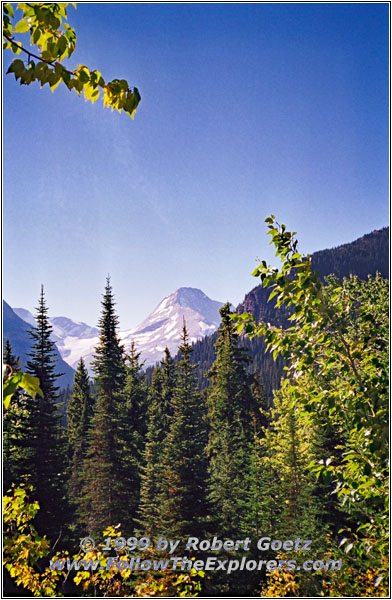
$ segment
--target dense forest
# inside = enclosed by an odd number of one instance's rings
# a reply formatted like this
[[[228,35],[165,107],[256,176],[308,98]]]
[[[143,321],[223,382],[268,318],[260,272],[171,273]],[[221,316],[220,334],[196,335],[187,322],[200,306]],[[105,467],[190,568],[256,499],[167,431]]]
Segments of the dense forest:
[[[44,289],[40,295],[27,373],[39,379],[42,395],[25,392],[22,386],[15,391],[4,419],[5,532],[4,553],[6,596],[173,596],[244,597],[388,596],[388,503],[388,267],[378,250],[368,256],[369,235],[362,238],[355,250],[348,245],[345,256],[331,249],[326,262],[297,253],[297,240],[271,217],[266,222],[282,266],[274,270],[263,261],[253,274],[263,283],[250,293],[234,314],[228,303],[220,309],[221,325],[217,333],[191,347],[185,321],[178,358],[166,351],[162,362],[147,374],[135,346],[126,354],[117,337],[119,326],[113,290],[108,278],[102,299],[99,344],[96,349],[92,382],[81,358],[65,407],[54,370],[55,352]],[[4,346],[5,380],[17,375],[20,367],[9,342]],[[157,561],[170,560],[179,556],[177,567],[155,568]],[[67,562],[85,560],[84,567],[68,571]],[[174,555],[161,539],[179,543]],[[208,558],[216,556],[220,568],[208,569]],[[190,537],[208,542],[185,546]],[[88,537],[96,541],[88,545],[80,546],[80,539]]]

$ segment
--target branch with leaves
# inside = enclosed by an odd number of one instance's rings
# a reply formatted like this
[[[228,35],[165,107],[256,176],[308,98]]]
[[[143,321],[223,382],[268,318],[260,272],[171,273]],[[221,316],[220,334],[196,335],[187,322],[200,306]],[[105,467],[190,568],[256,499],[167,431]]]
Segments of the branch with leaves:
[[[131,88],[125,79],[114,79],[106,84],[99,70],[91,70],[85,65],[79,65],[73,70],[67,69],[61,63],[66,58],[70,58],[76,47],[76,33],[67,23],[67,8],[70,3],[17,3],[17,10],[22,11],[22,18],[15,22],[14,10],[12,4],[7,3],[3,5],[3,49],[9,49],[16,55],[23,53],[27,58],[25,62],[19,58],[13,60],[6,73],[14,73],[15,79],[20,81],[20,85],[28,85],[35,81],[39,81],[42,87],[47,83],[53,92],[60,83],[64,83],[70,91],[75,90],[79,96],[83,93],[85,99],[94,103],[103,92],[104,106],[123,111],[133,118],[141,98],[139,91],[136,87]],[[30,48],[14,36],[21,34],[30,34]],[[71,3],[75,10],[77,3]],[[33,51],[29,48],[38,49]]]
[[[8,410],[12,397],[19,388],[23,390],[34,398],[37,394],[42,397],[44,396],[40,387],[40,382],[38,378],[26,373],[20,372],[21,371],[14,373],[12,369],[9,365],[5,364],[3,366],[3,400],[4,408]]]

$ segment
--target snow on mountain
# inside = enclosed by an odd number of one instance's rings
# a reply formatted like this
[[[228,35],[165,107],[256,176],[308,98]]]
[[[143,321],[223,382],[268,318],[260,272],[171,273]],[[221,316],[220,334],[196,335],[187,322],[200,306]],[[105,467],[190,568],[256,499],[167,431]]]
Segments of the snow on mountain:
[[[200,289],[184,287],[173,292],[162,300],[150,315],[135,329],[120,332],[119,336],[127,350],[134,340],[137,350],[141,352],[141,357],[145,362],[145,367],[154,364],[162,358],[165,347],[168,347],[172,355],[176,354],[179,347],[184,318],[188,331],[190,342],[194,342],[201,338],[214,332],[220,324],[219,310],[223,303],[209,299]]]
[[[94,349],[98,342],[99,330],[82,322],[77,322],[65,317],[48,318],[53,328],[53,332],[51,338],[55,343],[64,361],[68,363],[72,368],[76,368],[78,362],[81,356],[87,356],[92,355]],[[31,325],[36,326],[35,318],[31,312],[22,308],[14,308],[13,311],[22,319]],[[91,359],[88,359],[89,364]]]
[[[188,331],[190,342],[194,342],[201,338],[214,332],[220,324],[219,310],[223,303],[209,299],[200,289],[184,287],[173,292],[162,300],[154,310],[140,325],[133,329],[119,332],[119,338],[128,352],[133,341],[142,358],[145,362],[145,366],[153,365],[163,357],[164,349],[168,347],[172,355],[176,354],[179,347],[184,318]],[[53,329],[53,338],[64,361],[75,369],[82,355],[90,371],[95,348],[99,341],[99,330],[84,323],[76,322],[64,317],[55,317],[50,319]],[[34,324],[34,317],[30,312],[24,309],[14,309],[15,313],[30,324]]]

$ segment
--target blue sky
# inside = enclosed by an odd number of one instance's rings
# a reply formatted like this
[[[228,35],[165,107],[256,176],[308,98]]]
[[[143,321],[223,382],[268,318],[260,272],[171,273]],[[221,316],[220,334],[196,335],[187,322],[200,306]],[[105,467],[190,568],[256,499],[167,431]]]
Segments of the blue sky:
[[[257,257],[274,260],[263,219],[271,213],[299,235],[301,251],[310,252],[347,242],[388,223],[388,3],[283,4],[153,4],[79,3],[76,11],[69,6],[69,22],[77,32],[77,49],[66,65],[70,69],[82,63],[100,70],[105,79],[124,78],[140,89],[142,100],[134,120],[103,107],[100,99],[93,106],[61,86],[52,93],[48,87],[20,86],[11,75],[4,77],[3,91],[4,149],[4,297],[12,306],[35,307],[43,282],[52,316],[63,315],[95,325],[100,314],[100,300],[107,273],[111,274],[122,330],[136,325],[171,291],[182,286],[199,287],[212,298],[237,304],[258,281],[251,277]],[[12,57],[5,55],[5,71]]]

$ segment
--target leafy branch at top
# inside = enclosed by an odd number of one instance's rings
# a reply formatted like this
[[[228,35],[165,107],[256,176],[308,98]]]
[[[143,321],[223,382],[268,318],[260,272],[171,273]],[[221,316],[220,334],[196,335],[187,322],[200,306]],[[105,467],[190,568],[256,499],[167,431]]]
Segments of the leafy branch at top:
[[[66,8],[70,3],[19,3],[16,8],[22,11],[23,17],[16,23],[12,4],[5,3],[3,7],[3,49],[10,49],[14,54],[18,55],[22,52],[27,55],[27,64],[21,59],[14,59],[6,74],[14,73],[15,79],[20,81],[20,85],[28,85],[35,81],[39,81],[42,88],[45,84],[49,85],[52,91],[62,82],[70,91],[74,89],[79,96],[84,92],[84,98],[94,103],[103,91],[104,105],[127,113],[133,118],[141,98],[137,87],[131,88],[126,80],[114,79],[106,84],[99,70],[91,70],[85,65],[79,65],[73,70],[66,69],[61,63],[65,58],[70,58],[76,47],[76,35],[74,30],[68,25]],[[31,51],[15,38],[15,34],[25,34],[30,33],[30,45],[38,49],[37,53]],[[71,3],[75,8],[77,4]]]

